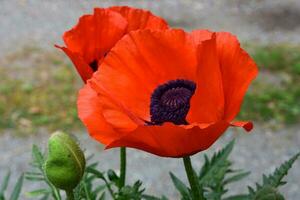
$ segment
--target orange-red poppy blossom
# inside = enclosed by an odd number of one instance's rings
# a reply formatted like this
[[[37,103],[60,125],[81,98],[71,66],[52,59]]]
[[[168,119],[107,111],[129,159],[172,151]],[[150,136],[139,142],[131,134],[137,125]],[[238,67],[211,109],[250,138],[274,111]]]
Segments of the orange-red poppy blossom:
[[[117,147],[130,147],[146,151],[163,157],[181,157],[194,154],[211,146],[225,131],[230,126],[238,126],[243,127],[249,132],[253,127],[251,122],[233,122],[240,109],[244,95],[250,83],[254,79],[258,72],[256,65],[250,57],[241,47],[236,37],[229,33],[221,32],[215,33],[204,30],[199,30],[189,33],[176,29],[167,30],[140,30],[131,32],[120,40],[111,50],[101,64],[100,68],[80,91],[78,99],[78,108],[79,116],[87,128],[91,136],[102,143],[108,148]]]
[[[63,34],[63,39],[66,47],[61,47],[57,45],[56,46],[64,51],[72,61],[84,82],[86,82],[98,68],[99,65],[105,56],[116,43],[126,34],[131,31],[141,29],[167,29],[168,26],[165,20],[154,15],[149,11],[141,9],[137,9],[125,6],[105,8],[95,8],[93,14],[83,15],[79,20],[78,24],[68,31]]]

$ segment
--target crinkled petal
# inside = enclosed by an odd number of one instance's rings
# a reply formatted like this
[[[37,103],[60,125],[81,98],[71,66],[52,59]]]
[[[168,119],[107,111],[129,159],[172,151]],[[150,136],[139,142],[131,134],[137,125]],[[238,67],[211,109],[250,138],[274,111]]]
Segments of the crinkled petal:
[[[67,47],[70,51],[75,52],[81,55],[87,63],[91,63],[95,60],[100,60],[115,44],[126,32],[127,27],[128,23],[119,13],[112,11],[108,9],[96,8],[95,7],[93,15],[85,15],[80,18],[78,23],[75,27],[68,31],[64,33],[63,39]]]
[[[66,47],[62,47],[57,45],[54,46],[56,47],[64,51],[64,52],[71,60],[75,66],[76,69],[84,82],[85,82],[90,78],[92,77],[93,71],[90,67],[78,53],[74,53],[67,48]]]
[[[223,82],[224,97],[225,103],[224,119],[228,121],[232,121],[238,113],[240,109],[244,96],[248,87],[251,82],[256,76],[258,72],[257,66],[251,57],[241,48],[237,38],[229,33],[221,32],[217,34],[217,47]]]
[[[185,126],[177,126],[170,123],[166,123],[161,126],[140,126],[132,132],[127,134],[120,138],[107,145],[106,148],[121,147],[129,147],[139,149],[159,156],[168,157],[181,157],[193,154],[206,149],[210,147],[225,131],[229,125],[226,121],[220,121],[213,124],[209,125],[204,128],[200,128],[200,126],[196,124]]]
[[[196,44],[199,44],[204,41],[207,40],[211,39],[213,32],[212,32],[208,30],[195,30],[191,32],[191,35],[193,39]]]
[[[216,45],[216,41],[215,34],[213,34],[211,39],[203,41],[199,44],[198,49],[198,53],[197,84],[196,92],[195,93],[191,100],[191,105],[190,110],[187,117],[187,121],[190,123],[196,122],[199,123],[209,123],[218,121],[223,118],[224,110],[224,95],[222,85],[222,79],[218,57]],[[197,36],[194,32],[193,36]]]
[[[80,118],[87,128],[91,136],[95,139],[99,141],[104,144],[110,143],[118,138],[123,135],[120,130],[124,131],[125,130],[119,127],[126,127],[126,129],[133,126],[136,127],[134,123],[127,119],[128,117],[123,115],[119,113],[110,113],[108,109],[106,112],[103,112],[103,105],[101,99],[95,91],[91,88],[89,83],[88,83],[80,90],[77,103],[78,111],[79,118]],[[110,119],[118,121],[118,126],[113,126],[105,119],[104,115],[111,115]]]
[[[197,62],[196,53],[196,49],[189,35],[181,30],[165,30],[161,31],[147,30],[140,30],[130,33],[117,43],[117,44],[106,57],[100,67],[102,69],[95,73],[91,81],[94,85],[98,86],[113,98],[122,103],[124,107],[140,118],[148,121],[150,118],[150,100],[152,92],[160,85],[172,80],[181,79],[196,81],[196,66]]]
[[[235,122],[231,122],[230,125],[232,126],[239,127],[243,127],[247,132],[248,130],[248,132],[252,130],[254,125],[253,124],[252,122],[248,121],[233,121]]]
[[[157,16],[153,15],[150,11],[142,9],[138,9],[126,6],[113,6],[115,7],[110,7],[109,9],[119,13],[127,20],[128,24],[127,28],[127,32],[140,29],[167,29],[168,25],[165,20]]]

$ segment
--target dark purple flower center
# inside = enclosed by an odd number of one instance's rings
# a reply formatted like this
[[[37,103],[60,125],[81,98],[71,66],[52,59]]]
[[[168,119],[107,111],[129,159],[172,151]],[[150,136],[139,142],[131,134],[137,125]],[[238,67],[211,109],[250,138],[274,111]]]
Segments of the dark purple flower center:
[[[98,62],[99,61],[95,60],[93,61],[88,65],[92,68],[93,72],[97,71],[98,67]]]
[[[194,93],[196,88],[196,84],[193,81],[181,79],[172,80],[160,85],[156,88],[152,94],[150,108],[151,122],[148,123],[151,125],[160,125],[166,122],[172,122],[177,125],[184,124],[188,124],[186,120],[186,116],[189,110],[190,106],[190,100]]]
[[[96,72],[98,70],[99,60],[96,59],[94,60],[93,61],[89,63],[89,65],[93,71],[94,72]],[[106,57],[108,53],[107,52],[103,54],[103,58],[105,58]],[[102,60],[101,58],[100,60]]]

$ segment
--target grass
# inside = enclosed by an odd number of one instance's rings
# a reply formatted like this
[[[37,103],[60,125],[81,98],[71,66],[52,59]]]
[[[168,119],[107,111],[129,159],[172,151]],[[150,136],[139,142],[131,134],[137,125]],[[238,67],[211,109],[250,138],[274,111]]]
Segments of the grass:
[[[288,125],[300,122],[300,47],[280,45],[270,46],[250,47],[249,50],[260,69],[260,75],[255,81],[250,90],[247,94],[240,115],[241,118],[246,119],[253,119],[257,121],[266,122],[279,125],[284,124]]]
[[[82,82],[78,76],[69,60],[60,51],[47,51],[32,47],[26,47],[23,49],[7,56],[0,63],[0,131],[4,129],[13,129],[21,133],[32,133],[41,127],[53,131],[57,129],[68,131],[79,129],[83,127],[77,116],[76,103],[77,91],[82,86]],[[255,80],[246,96],[241,112],[238,118],[243,119],[250,119],[261,123],[287,125],[300,122],[300,47],[293,47],[281,45],[275,46],[245,46],[256,61],[260,69],[260,76]]]
[[[51,131],[58,129],[69,131],[75,129],[80,128],[81,124],[78,119],[76,108],[76,100],[77,92],[82,83],[78,78],[70,63],[65,61],[64,56],[58,52],[46,52],[39,49],[31,48],[27,48],[21,51],[7,57],[7,62],[0,65],[0,73],[5,75],[0,80],[0,129],[4,129],[11,128],[22,133],[30,133],[35,132],[37,128],[45,127]]]

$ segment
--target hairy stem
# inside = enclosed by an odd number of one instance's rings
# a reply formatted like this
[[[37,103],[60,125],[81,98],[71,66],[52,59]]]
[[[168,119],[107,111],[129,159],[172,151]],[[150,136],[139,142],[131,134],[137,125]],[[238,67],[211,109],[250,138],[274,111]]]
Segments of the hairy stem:
[[[126,147],[121,147],[120,150],[120,174],[119,187],[119,191],[125,186],[126,170]]]
[[[195,173],[192,166],[190,157],[188,156],[186,157],[184,157],[183,160],[185,168],[185,169],[191,189],[193,197],[194,200],[205,200],[204,196],[203,195],[203,191],[201,187],[200,186],[199,182]]]

